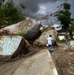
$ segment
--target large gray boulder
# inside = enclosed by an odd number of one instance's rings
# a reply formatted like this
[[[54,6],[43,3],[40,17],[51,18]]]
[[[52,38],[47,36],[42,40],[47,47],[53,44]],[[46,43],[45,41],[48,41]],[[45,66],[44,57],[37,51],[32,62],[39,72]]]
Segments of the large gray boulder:
[[[52,35],[53,40],[55,41],[57,37],[57,31],[53,28],[46,27],[48,28],[44,29],[43,33],[41,35],[34,43],[34,45],[46,45],[46,41],[49,35]]]
[[[20,52],[24,52],[25,55],[28,51],[28,49],[26,49],[26,43],[23,38],[24,37],[13,35],[15,36],[0,36],[0,56],[7,56],[12,57],[12,58],[17,56],[17,55],[22,53]]]
[[[37,33],[39,32],[39,29],[40,29],[40,22],[36,21],[35,19],[31,19],[31,18],[27,19],[17,23],[6,27],[7,27],[0,29],[0,33],[2,33],[3,34],[4,31],[4,34],[18,34],[18,35],[25,35],[26,38],[31,38],[38,34]],[[26,34],[26,35],[25,35]]]

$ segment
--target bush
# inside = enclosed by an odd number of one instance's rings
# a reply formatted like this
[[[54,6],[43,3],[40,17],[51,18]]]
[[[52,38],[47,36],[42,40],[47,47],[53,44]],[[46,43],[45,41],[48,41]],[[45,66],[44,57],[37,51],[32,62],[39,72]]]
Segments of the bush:
[[[3,25],[3,26],[7,26],[18,22],[24,19],[25,19],[25,15],[22,14],[21,10],[17,9],[19,8],[14,7],[13,3],[9,2],[7,2],[0,10],[0,26]]]

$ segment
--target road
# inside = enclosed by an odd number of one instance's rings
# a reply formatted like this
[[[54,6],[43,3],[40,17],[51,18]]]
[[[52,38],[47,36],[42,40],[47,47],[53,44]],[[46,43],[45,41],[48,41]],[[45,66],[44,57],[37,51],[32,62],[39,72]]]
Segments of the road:
[[[34,51],[34,53],[31,53],[21,58],[19,58],[16,60],[7,62],[0,65],[0,75],[58,75],[55,65],[48,50],[46,49],[41,49],[43,50],[39,49],[38,51]]]

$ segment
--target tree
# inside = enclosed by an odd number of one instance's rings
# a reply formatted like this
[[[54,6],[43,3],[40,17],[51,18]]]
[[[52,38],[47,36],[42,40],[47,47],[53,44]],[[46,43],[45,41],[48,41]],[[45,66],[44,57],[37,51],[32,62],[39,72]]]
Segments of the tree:
[[[0,25],[7,26],[5,25],[10,25],[18,22],[24,19],[25,19],[25,15],[23,14],[22,14],[21,10],[17,9],[19,8],[14,7],[13,3],[11,2],[7,2],[0,10]]]
[[[71,31],[74,31],[74,21],[72,21],[68,28],[68,29],[70,32],[71,33]],[[73,40],[73,35],[72,34],[70,36]]]
[[[57,14],[54,16],[57,16],[57,18],[61,23],[63,25],[63,29],[67,31],[68,31],[69,25],[70,25],[72,20],[73,20],[71,17],[70,9],[71,5],[68,3],[65,3],[61,4],[59,7],[58,5],[59,10]],[[70,35],[72,35],[71,29],[69,32],[70,32]]]
[[[63,3],[61,6],[61,8],[64,7],[62,8],[64,9],[60,9],[58,13],[56,15],[58,19],[61,23],[63,26],[63,28],[67,30],[69,26],[69,25],[71,22],[71,17],[70,19],[71,14],[69,10],[70,10],[70,4],[68,3]],[[59,5],[58,7],[60,7]]]

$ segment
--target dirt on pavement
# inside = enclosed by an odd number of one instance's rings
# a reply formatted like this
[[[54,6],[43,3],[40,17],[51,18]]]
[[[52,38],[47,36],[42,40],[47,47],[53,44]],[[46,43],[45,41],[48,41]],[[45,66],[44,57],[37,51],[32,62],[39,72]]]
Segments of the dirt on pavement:
[[[66,45],[63,43],[61,43],[57,44],[61,47],[54,47],[55,52],[51,53],[52,56],[55,61],[56,61],[57,65],[60,69],[62,74],[60,75],[74,75],[74,50],[69,49],[71,48],[66,48]]]

